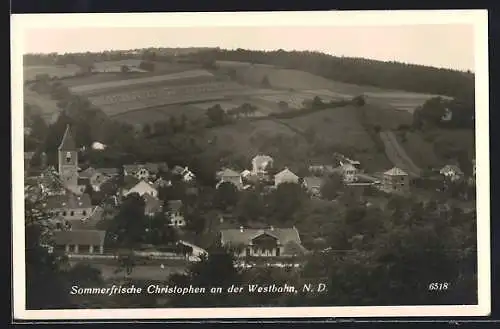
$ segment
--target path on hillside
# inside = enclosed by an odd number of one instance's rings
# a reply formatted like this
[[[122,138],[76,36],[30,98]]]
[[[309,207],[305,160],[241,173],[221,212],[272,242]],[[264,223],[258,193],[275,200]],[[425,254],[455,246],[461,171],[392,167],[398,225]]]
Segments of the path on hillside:
[[[419,177],[421,173],[421,169],[417,166],[415,164],[407,154],[404,149],[399,143],[396,138],[396,137],[392,131],[380,131],[380,137],[383,143],[385,148],[385,152],[388,158],[393,164],[395,166],[405,171],[410,175],[414,177]]]

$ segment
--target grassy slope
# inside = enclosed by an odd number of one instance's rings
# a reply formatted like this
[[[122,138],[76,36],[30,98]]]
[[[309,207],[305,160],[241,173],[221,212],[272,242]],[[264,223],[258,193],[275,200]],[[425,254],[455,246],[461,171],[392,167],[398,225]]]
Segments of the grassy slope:
[[[57,105],[57,102],[49,97],[48,95],[43,95],[30,90],[28,88],[24,88],[24,102],[31,105],[35,107],[37,111],[47,122],[51,122],[57,115],[61,110]]]

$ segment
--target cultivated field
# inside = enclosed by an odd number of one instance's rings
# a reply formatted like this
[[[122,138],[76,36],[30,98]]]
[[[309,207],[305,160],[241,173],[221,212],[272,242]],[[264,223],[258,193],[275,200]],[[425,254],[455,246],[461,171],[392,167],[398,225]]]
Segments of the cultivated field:
[[[209,72],[205,70],[192,70],[176,73],[151,76],[143,78],[110,81],[85,85],[79,85],[70,88],[71,92],[81,95],[91,94],[94,91],[101,91],[108,89],[116,89],[124,87],[132,87],[150,84],[158,84],[167,81],[171,81],[201,77],[212,77],[213,75]]]
[[[24,81],[30,80],[34,80],[37,75],[42,74],[46,74],[50,77],[54,77],[59,78],[73,76],[80,71],[80,66],[73,64],[66,64],[68,65],[38,66],[23,66]]]
[[[155,107],[172,104],[178,104],[194,102],[211,101],[219,100],[231,95],[237,95],[239,90],[243,87],[230,83],[210,83],[208,84],[201,84],[186,86],[172,86],[154,89],[138,90],[126,93],[125,92],[92,97],[89,97],[90,102],[100,108],[107,114],[111,116],[150,107]]]

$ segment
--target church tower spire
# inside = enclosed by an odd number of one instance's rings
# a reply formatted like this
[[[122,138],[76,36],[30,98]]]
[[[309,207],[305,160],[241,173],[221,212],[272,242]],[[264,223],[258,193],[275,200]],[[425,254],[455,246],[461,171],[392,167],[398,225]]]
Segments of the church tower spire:
[[[78,151],[72,134],[70,125],[67,125],[65,132],[58,150],[59,175],[62,181],[66,187],[72,189],[76,189],[78,185]]]

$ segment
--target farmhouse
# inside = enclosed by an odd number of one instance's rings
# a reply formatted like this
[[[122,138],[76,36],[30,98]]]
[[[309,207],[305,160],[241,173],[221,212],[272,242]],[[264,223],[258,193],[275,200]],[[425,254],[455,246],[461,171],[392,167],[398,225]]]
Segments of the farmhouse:
[[[55,249],[62,250],[70,254],[104,254],[104,243],[106,232],[98,230],[61,230],[54,232],[54,239]]]
[[[88,194],[77,195],[69,193],[66,194],[49,196],[46,201],[43,205],[43,208],[56,216],[62,217],[66,220],[76,219],[80,220],[84,220],[90,216],[92,212],[93,208],[90,197]]]
[[[140,180],[136,185],[129,189],[128,190],[124,189],[123,192],[123,196],[126,196],[132,193],[137,193],[141,196],[145,195],[143,194],[148,194],[156,198],[158,195],[158,190],[153,187],[153,185],[143,180]]]
[[[243,189],[242,177],[241,177],[240,173],[237,172],[231,169],[227,168],[223,170],[218,172],[216,176],[219,180],[219,181],[216,186],[217,189],[222,183],[230,183],[232,184],[239,190]]]
[[[383,173],[383,177],[382,188],[387,192],[394,192],[398,193],[407,192],[409,188],[409,178],[408,174],[401,169],[395,167]]]
[[[298,184],[299,182],[299,177],[287,168],[285,168],[285,169],[278,173],[274,176],[275,186],[276,187],[281,184],[284,183],[293,183]]]
[[[171,200],[169,201],[168,202],[168,206],[167,215],[169,219],[170,223],[169,224],[170,226],[179,227],[183,227],[187,224],[182,213],[182,208],[183,204],[181,200]]]
[[[236,257],[289,257],[303,255],[306,253],[306,249],[302,246],[299,233],[295,227],[291,228],[277,228],[271,227],[267,229],[254,229],[241,227],[238,229],[224,229],[220,231],[220,241],[223,246],[227,246],[234,249],[234,253]]]

